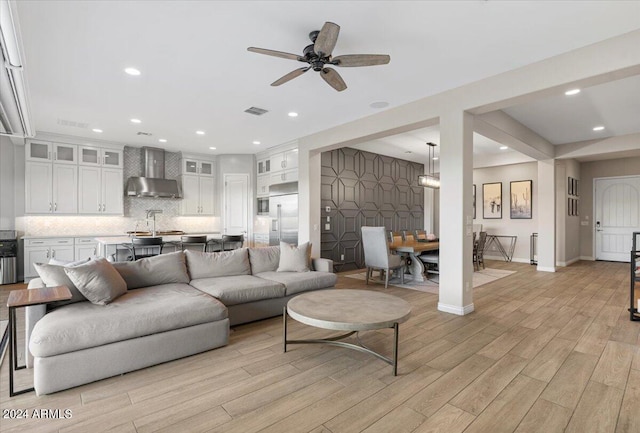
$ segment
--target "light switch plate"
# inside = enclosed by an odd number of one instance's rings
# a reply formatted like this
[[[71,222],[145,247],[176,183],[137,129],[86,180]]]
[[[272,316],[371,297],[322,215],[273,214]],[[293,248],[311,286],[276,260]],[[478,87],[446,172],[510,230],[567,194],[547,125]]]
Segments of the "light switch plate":
[[[329,223],[330,222],[330,218],[332,217],[328,216],[326,218],[326,222]]]
[[[327,206],[326,205],[325,210],[327,213],[331,212],[331,208],[330,206]]]
[[[325,230],[330,230],[330,224],[325,224]]]
[[[581,226],[587,226],[589,225],[589,221],[581,221]]]

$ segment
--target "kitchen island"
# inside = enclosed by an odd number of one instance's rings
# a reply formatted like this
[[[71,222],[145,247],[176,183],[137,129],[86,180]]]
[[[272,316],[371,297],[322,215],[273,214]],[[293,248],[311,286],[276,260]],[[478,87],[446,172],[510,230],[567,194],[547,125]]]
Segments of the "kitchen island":
[[[117,261],[125,260],[130,253],[125,244],[131,244],[131,236],[106,236],[102,237],[96,237],[95,240],[98,244],[98,254],[99,256],[108,258],[112,256]],[[163,252],[172,252],[177,251],[182,235],[164,235],[156,237],[161,237],[164,243]],[[221,240],[222,234],[218,232],[212,233],[189,233],[188,236],[207,236],[207,241],[216,240]],[[137,236],[146,238],[150,236]]]

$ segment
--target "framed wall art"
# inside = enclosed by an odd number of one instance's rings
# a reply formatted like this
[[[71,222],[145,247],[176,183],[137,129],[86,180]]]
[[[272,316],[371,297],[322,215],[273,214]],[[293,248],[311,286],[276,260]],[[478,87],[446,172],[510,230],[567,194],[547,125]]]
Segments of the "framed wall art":
[[[525,180],[523,181],[514,181],[510,182],[510,219],[532,219],[532,180]]]
[[[502,182],[497,182],[495,183],[491,183],[483,184],[483,219],[502,219]]]

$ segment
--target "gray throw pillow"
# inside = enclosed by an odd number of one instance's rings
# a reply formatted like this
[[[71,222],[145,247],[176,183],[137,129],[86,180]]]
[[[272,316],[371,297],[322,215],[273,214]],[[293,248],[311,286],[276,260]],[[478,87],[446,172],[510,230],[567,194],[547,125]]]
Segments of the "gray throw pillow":
[[[65,273],[78,289],[92,304],[105,305],[111,302],[128,291],[126,283],[110,262],[103,258],[99,259],[73,267],[64,268]]]
[[[311,244],[308,242],[298,245],[297,247],[284,242],[280,242],[280,257],[279,266],[276,272],[309,272],[310,270],[309,264],[310,260],[310,256]]]
[[[190,281],[186,265],[185,256],[182,251],[171,253],[163,254],[152,257],[145,258],[132,262],[122,262],[114,263],[113,266],[126,282],[128,289],[133,289],[172,283],[187,283]]]
[[[49,304],[50,307],[57,307],[77,302],[87,301],[87,300],[68,277],[64,270],[64,266],[60,266],[51,264],[35,263],[34,267],[46,287],[62,286],[63,285],[68,287],[72,295],[72,299],[65,301],[59,301]]]

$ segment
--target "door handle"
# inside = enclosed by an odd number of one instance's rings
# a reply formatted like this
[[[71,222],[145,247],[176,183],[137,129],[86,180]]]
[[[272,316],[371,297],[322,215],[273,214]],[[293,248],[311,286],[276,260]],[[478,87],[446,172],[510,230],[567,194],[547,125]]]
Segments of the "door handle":
[[[57,203],[58,202],[54,203],[54,211],[57,211]]]

